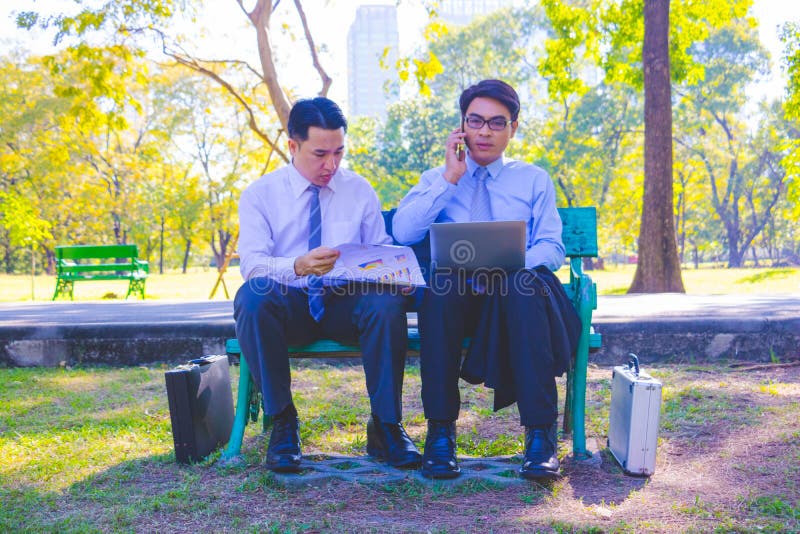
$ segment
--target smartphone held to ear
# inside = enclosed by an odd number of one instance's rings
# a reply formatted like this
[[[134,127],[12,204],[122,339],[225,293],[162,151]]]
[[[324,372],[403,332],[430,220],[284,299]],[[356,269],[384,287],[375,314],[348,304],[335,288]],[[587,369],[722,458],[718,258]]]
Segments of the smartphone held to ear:
[[[457,143],[455,148],[458,161],[465,161],[465,152],[464,143]],[[461,132],[464,133],[464,122],[462,118],[461,128]]]

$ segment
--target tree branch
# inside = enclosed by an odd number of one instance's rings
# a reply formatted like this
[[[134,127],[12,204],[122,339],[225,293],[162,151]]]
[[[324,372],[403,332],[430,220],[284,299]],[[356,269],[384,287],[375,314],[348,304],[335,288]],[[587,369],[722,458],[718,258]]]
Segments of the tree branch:
[[[319,93],[319,96],[327,96],[328,91],[332,83],[332,80],[320,63],[314,41],[308,25],[306,16],[302,6],[300,0],[294,0],[294,3],[301,20],[305,35],[310,51],[315,69],[317,70],[322,82],[322,88]]]
[[[248,16],[256,31],[259,56],[261,61],[263,74],[262,78],[266,84],[273,106],[284,130],[288,130],[288,119],[291,106],[285,93],[279,84],[277,72],[272,54],[272,49],[269,37],[269,22],[273,7],[269,0],[258,0],[252,12]],[[243,8],[242,0],[237,0]]]
[[[285,161],[288,162],[289,158],[280,148],[276,146],[265,132],[260,129],[256,121],[255,115],[251,107],[231,84],[225,80],[214,71],[203,66],[197,59],[182,56],[176,53],[169,51],[165,46],[163,52],[180,64],[213,80],[221,86],[232,96],[238,101],[248,115],[248,124],[251,130]]]

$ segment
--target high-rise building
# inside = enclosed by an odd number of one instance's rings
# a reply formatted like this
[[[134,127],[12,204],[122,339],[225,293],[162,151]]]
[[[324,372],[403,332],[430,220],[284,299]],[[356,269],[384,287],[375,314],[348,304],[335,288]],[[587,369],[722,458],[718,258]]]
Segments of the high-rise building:
[[[468,24],[476,17],[488,14],[500,9],[513,6],[519,3],[514,0],[440,0],[437,12],[441,19],[449,23],[460,25],[464,25]]]
[[[397,100],[396,94],[387,94],[386,88],[396,77],[394,67],[397,57],[399,38],[398,34],[397,11],[395,5],[363,5],[358,8],[355,19],[348,32],[348,113],[353,116],[362,115],[381,117],[385,116],[387,105]],[[381,57],[391,69],[381,68]]]

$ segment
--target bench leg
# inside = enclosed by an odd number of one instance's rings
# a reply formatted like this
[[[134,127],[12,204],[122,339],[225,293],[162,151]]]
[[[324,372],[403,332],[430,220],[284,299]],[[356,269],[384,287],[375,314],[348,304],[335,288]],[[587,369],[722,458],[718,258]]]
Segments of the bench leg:
[[[59,295],[69,295],[70,300],[74,300],[73,295],[74,282],[70,280],[66,280],[59,278],[57,282],[56,288],[52,300],[56,300]]]
[[[572,375],[572,407],[573,447],[573,454],[576,459],[587,459],[593,456],[586,448],[585,417],[585,408],[589,346],[589,339],[591,324],[592,305],[593,301],[590,292],[593,288],[590,284],[582,284],[580,303],[578,309],[582,324],[582,328],[576,355],[575,365]]]
[[[145,298],[145,279],[131,279],[129,283],[129,288],[125,298],[127,299],[132,293],[138,293],[141,299],[144,300]]]
[[[228,443],[226,448],[222,455],[222,459],[228,461],[240,458],[241,452],[241,447],[245,430],[248,420],[252,381],[247,363],[244,357],[240,356],[240,374],[237,397],[236,410],[234,422]]]

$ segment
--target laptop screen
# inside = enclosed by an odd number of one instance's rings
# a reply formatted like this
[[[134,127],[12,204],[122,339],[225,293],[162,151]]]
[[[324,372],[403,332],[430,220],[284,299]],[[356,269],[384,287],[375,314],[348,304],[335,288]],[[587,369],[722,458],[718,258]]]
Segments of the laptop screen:
[[[482,268],[499,268],[509,270],[524,268],[526,244],[526,229],[524,221],[487,221],[489,222],[433,223],[430,230],[432,264],[434,268],[462,269],[472,271]]]

